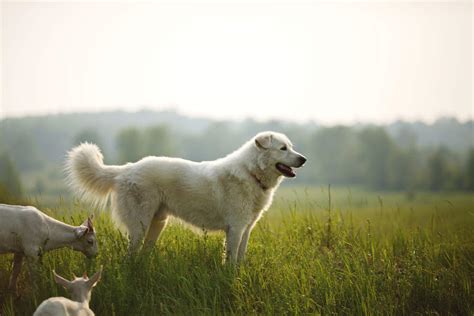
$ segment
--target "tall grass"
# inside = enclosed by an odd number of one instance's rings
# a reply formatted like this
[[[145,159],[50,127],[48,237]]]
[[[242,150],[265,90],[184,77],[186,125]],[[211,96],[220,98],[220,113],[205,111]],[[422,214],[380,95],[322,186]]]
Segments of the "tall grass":
[[[258,223],[251,237],[246,262],[238,267],[222,265],[222,233],[197,235],[179,225],[170,225],[164,232],[156,246],[149,254],[133,257],[126,256],[127,240],[113,225],[107,213],[98,213],[95,220],[101,249],[99,256],[92,261],[68,249],[51,252],[44,256],[37,287],[34,291],[25,268],[20,281],[21,298],[3,295],[4,301],[1,315],[30,315],[42,300],[51,296],[68,294],[52,281],[52,269],[66,276],[87,271],[92,274],[100,265],[104,266],[103,279],[93,291],[91,307],[97,315],[135,315],[188,314],[197,315],[236,314],[240,315],[255,314],[279,315],[284,314],[418,314],[471,315],[474,311],[474,297],[472,289],[474,278],[474,215],[473,196],[466,194],[437,195],[419,194],[414,201],[407,200],[403,195],[333,190],[330,203],[327,189],[311,188],[304,190],[282,190],[268,214]],[[63,206],[48,211],[68,222],[79,224],[87,214],[83,205],[74,204],[65,213]],[[1,256],[0,261],[0,292],[6,288],[11,256]]]

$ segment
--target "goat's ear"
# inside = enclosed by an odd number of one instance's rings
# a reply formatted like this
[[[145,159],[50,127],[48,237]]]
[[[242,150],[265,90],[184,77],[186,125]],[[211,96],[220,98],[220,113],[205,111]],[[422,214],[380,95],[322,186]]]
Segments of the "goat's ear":
[[[255,138],[255,145],[260,149],[267,149],[271,147],[272,139],[272,134],[270,133],[259,133]]]
[[[69,287],[70,283],[70,281],[69,281],[64,278],[60,276],[53,270],[54,279],[56,283],[62,286],[67,289]]]
[[[82,225],[75,228],[75,232],[76,238],[80,239],[81,238],[89,231],[89,228],[83,225]]]
[[[91,217],[88,217],[87,221],[87,225],[86,225],[89,229],[90,231],[94,231],[94,229],[92,221],[93,215],[89,216]]]
[[[103,271],[103,267],[102,265],[99,271],[98,271],[87,281],[90,287],[95,287],[96,285],[100,280],[102,271]]]
[[[89,218],[86,219],[86,221],[85,219],[81,225],[82,226],[86,226],[87,227],[88,226],[88,222]]]

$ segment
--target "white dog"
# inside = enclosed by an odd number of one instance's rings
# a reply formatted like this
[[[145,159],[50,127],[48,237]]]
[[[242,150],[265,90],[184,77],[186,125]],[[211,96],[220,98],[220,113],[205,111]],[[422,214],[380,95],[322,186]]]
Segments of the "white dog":
[[[168,216],[177,217],[194,226],[209,231],[224,230],[226,234],[226,260],[233,262],[241,261],[244,257],[250,233],[255,224],[271,204],[274,192],[284,177],[295,177],[292,167],[301,167],[306,161],[305,157],[293,150],[293,145],[285,135],[273,132],[262,132],[226,157],[213,161],[195,162],[177,158],[159,157],[146,157],[137,162],[118,166],[107,166],[103,164],[103,157],[97,145],[85,143],[71,150],[67,162],[68,179],[73,188],[82,196],[94,202],[106,201],[107,196],[111,193],[112,211],[113,216],[126,227],[130,236],[130,251],[137,251],[144,237],[146,246],[153,246],[167,222]]]

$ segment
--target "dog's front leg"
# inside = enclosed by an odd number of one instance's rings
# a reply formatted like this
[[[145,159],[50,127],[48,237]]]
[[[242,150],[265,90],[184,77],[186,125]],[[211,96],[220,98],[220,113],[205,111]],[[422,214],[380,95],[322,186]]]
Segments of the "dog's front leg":
[[[252,223],[251,225],[247,226],[243,234],[240,245],[238,249],[238,255],[237,260],[238,262],[242,262],[244,259],[247,248],[248,241],[250,236],[250,234],[253,228],[253,227]]]
[[[226,263],[237,263],[238,253],[239,248],[245,228],[243,227],[239,227],[229,226],[226,231],[225,254],[225,259]]]

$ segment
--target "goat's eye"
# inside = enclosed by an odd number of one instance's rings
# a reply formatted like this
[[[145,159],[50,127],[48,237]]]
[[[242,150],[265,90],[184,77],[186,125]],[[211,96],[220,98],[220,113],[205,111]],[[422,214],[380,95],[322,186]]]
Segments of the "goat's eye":
[[[282,146],[280,149],[280,150],[285,151],[287,150],[287,146],[285,145],[286,146]]]
[[[92,245],[94,242],[93,240],[87,240],[88,244]]]

